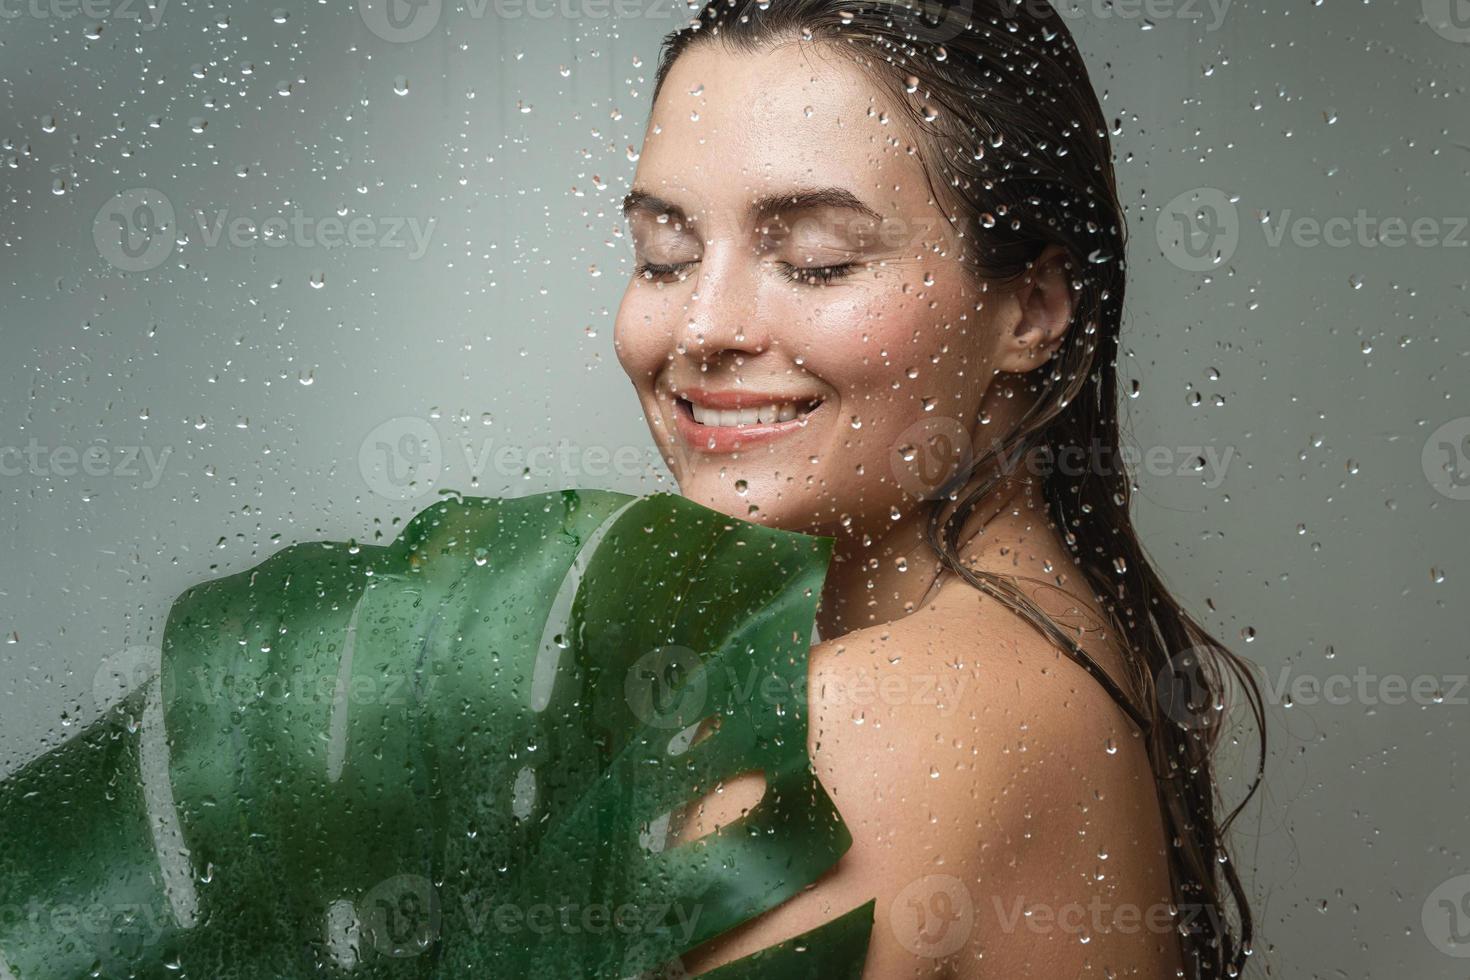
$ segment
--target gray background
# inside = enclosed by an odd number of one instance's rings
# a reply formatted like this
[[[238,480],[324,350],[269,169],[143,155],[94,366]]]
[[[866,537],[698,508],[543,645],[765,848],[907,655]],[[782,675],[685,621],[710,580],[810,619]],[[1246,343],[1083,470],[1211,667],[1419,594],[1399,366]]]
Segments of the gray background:
[[[685,17],[682,7],[566,0],[535,15],[519,3],[446,5],[420,39],[385,41],[354,4],[167,4],[161,15],[125,0],[69,16],[66,0],[43,0],[0,23],[0,445],[10,448],[0,486],[0,773],[12,769],[98,713],[98,665],[156,645],[172,597],[201,579],[249,567],[286,543],[317,538],[387,540],[441,489],[509,496],[578,484],[644,492],[671,487],[611,348],[611,323],[630,264],[616,209],[635,165],[659,37]],[[1276,696],[1269,789],[1241,820],[1237,848],[1263,921],[1258,959],[1287,977],[1467,977],[1470,961],[1446,954],[1451,926],[1470,933],[1470,905],[1455,919],[1438,901],[1470,893],[1470,835],[1463,748],[1470,739],[1465,618],[1470,503],[1434,459],[1470,450],[1470,230],[1454,230],[1470,211],[1470,2],[1455,0],[1465,31],[1446,20],[1450,0],[1298,3],[1167,0],[1086,4],[1067,6],[1112,120],[1133,234],[1125,374],[1141,386],[1129,409],[1133,442],[1189,459],[1200,445],[1229,460],[1222,485],[1190,473],[1141,472],[1137,517],[1147,545],[1185,604],[1261,667],[1268,686],[1298,685],[1294,705]],[[139,187],[164,195],[188,238],[147,271],[127,273],[112,214],[135,215]],[[279,247],[206,242],[192,208],[260,221],[301,212],[311,222]],[[1204,272],[1158,226],[1171,227],[1195,188],[1214,217],[1239,219],[1213,241],[1223,260]],[[1339,245],[1272,236],[1284,220],[1354,219],[1362,208],[1372,224]],[[316,234],[330,218],[365,219],[369,244],[327,250]],[[1429,219],[1419,243],[1375,244],[1389,219]],[[1423,676],[1446,698],[1396,698],[1391,679]],[[1338,677],[1344,699],[1301,697]],[[422,255],[399,224],[430,232]],[[130,464],[141,446],[162,469]]]

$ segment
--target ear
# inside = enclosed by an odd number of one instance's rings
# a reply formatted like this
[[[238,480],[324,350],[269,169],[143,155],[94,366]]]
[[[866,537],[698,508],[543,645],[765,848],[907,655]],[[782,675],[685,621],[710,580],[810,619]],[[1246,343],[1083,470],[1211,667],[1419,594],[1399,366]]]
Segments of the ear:
[[[1046,247],[1015,287],[1006,308],[1008,315],[1001,318],[994,368],[1000,371],[1023,374],[1041,366],[1060,349],[1071,321],[1075,301],[1070,272],[1071,261],[1065,250],[1055,244]]]

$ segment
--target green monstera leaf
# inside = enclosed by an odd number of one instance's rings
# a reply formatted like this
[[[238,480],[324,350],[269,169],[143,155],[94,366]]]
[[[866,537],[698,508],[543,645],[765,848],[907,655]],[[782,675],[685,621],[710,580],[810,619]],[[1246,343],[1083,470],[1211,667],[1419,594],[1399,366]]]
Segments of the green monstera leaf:
[[[292,546],[250,570],[190,589],[170,611],[159,675],[86,730],[0,784],[0,971],[17,979],[94,977],[249,978],[621,978],[661,975],[685,952],[788,900],[834,866],[852,839],[806,756],[806,668],[813,618],[833,542],[738,521],[677,496],[568,491],[521,498],[445,500],[419,513],[389,547],[320,543]],[[716,980],[860,977],[872,922],[871,902],[802,936],[710,973]],[[672,839],[669,815],[734,775],[762,772],[766,795],[737,822],[695,842]]]

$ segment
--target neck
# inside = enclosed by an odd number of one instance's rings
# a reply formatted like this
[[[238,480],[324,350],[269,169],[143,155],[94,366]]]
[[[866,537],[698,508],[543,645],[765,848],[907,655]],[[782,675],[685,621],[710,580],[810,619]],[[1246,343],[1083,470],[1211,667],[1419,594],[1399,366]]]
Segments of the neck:
[[[940,577],[950,573],[925,538],[930,504],[923,504],[883,527],[845,528],[837,538],[816,619],[820,637],[825,641],[855,630],[896,621],[919,609]],[[1034,536],[1038,522],[1045,526],[1046,508],[1038,486],[1029,476],[1006,479],[972,511],[961,527],[956,552],[962,563],[974,567],[993,561],[1027,536]]]

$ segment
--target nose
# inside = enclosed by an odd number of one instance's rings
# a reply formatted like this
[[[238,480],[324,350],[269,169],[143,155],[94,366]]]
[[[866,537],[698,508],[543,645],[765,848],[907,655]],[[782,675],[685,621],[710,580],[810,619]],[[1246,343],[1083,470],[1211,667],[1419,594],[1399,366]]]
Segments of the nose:
[[[709,361],[728,355],[756,355],[768,349],[772,338],[761,312],[759,289],[760,274],[759,259],[752,249],[728,241],[706,244],[696,275],[694,287],[678,339],[681,350],[689,356]]]

